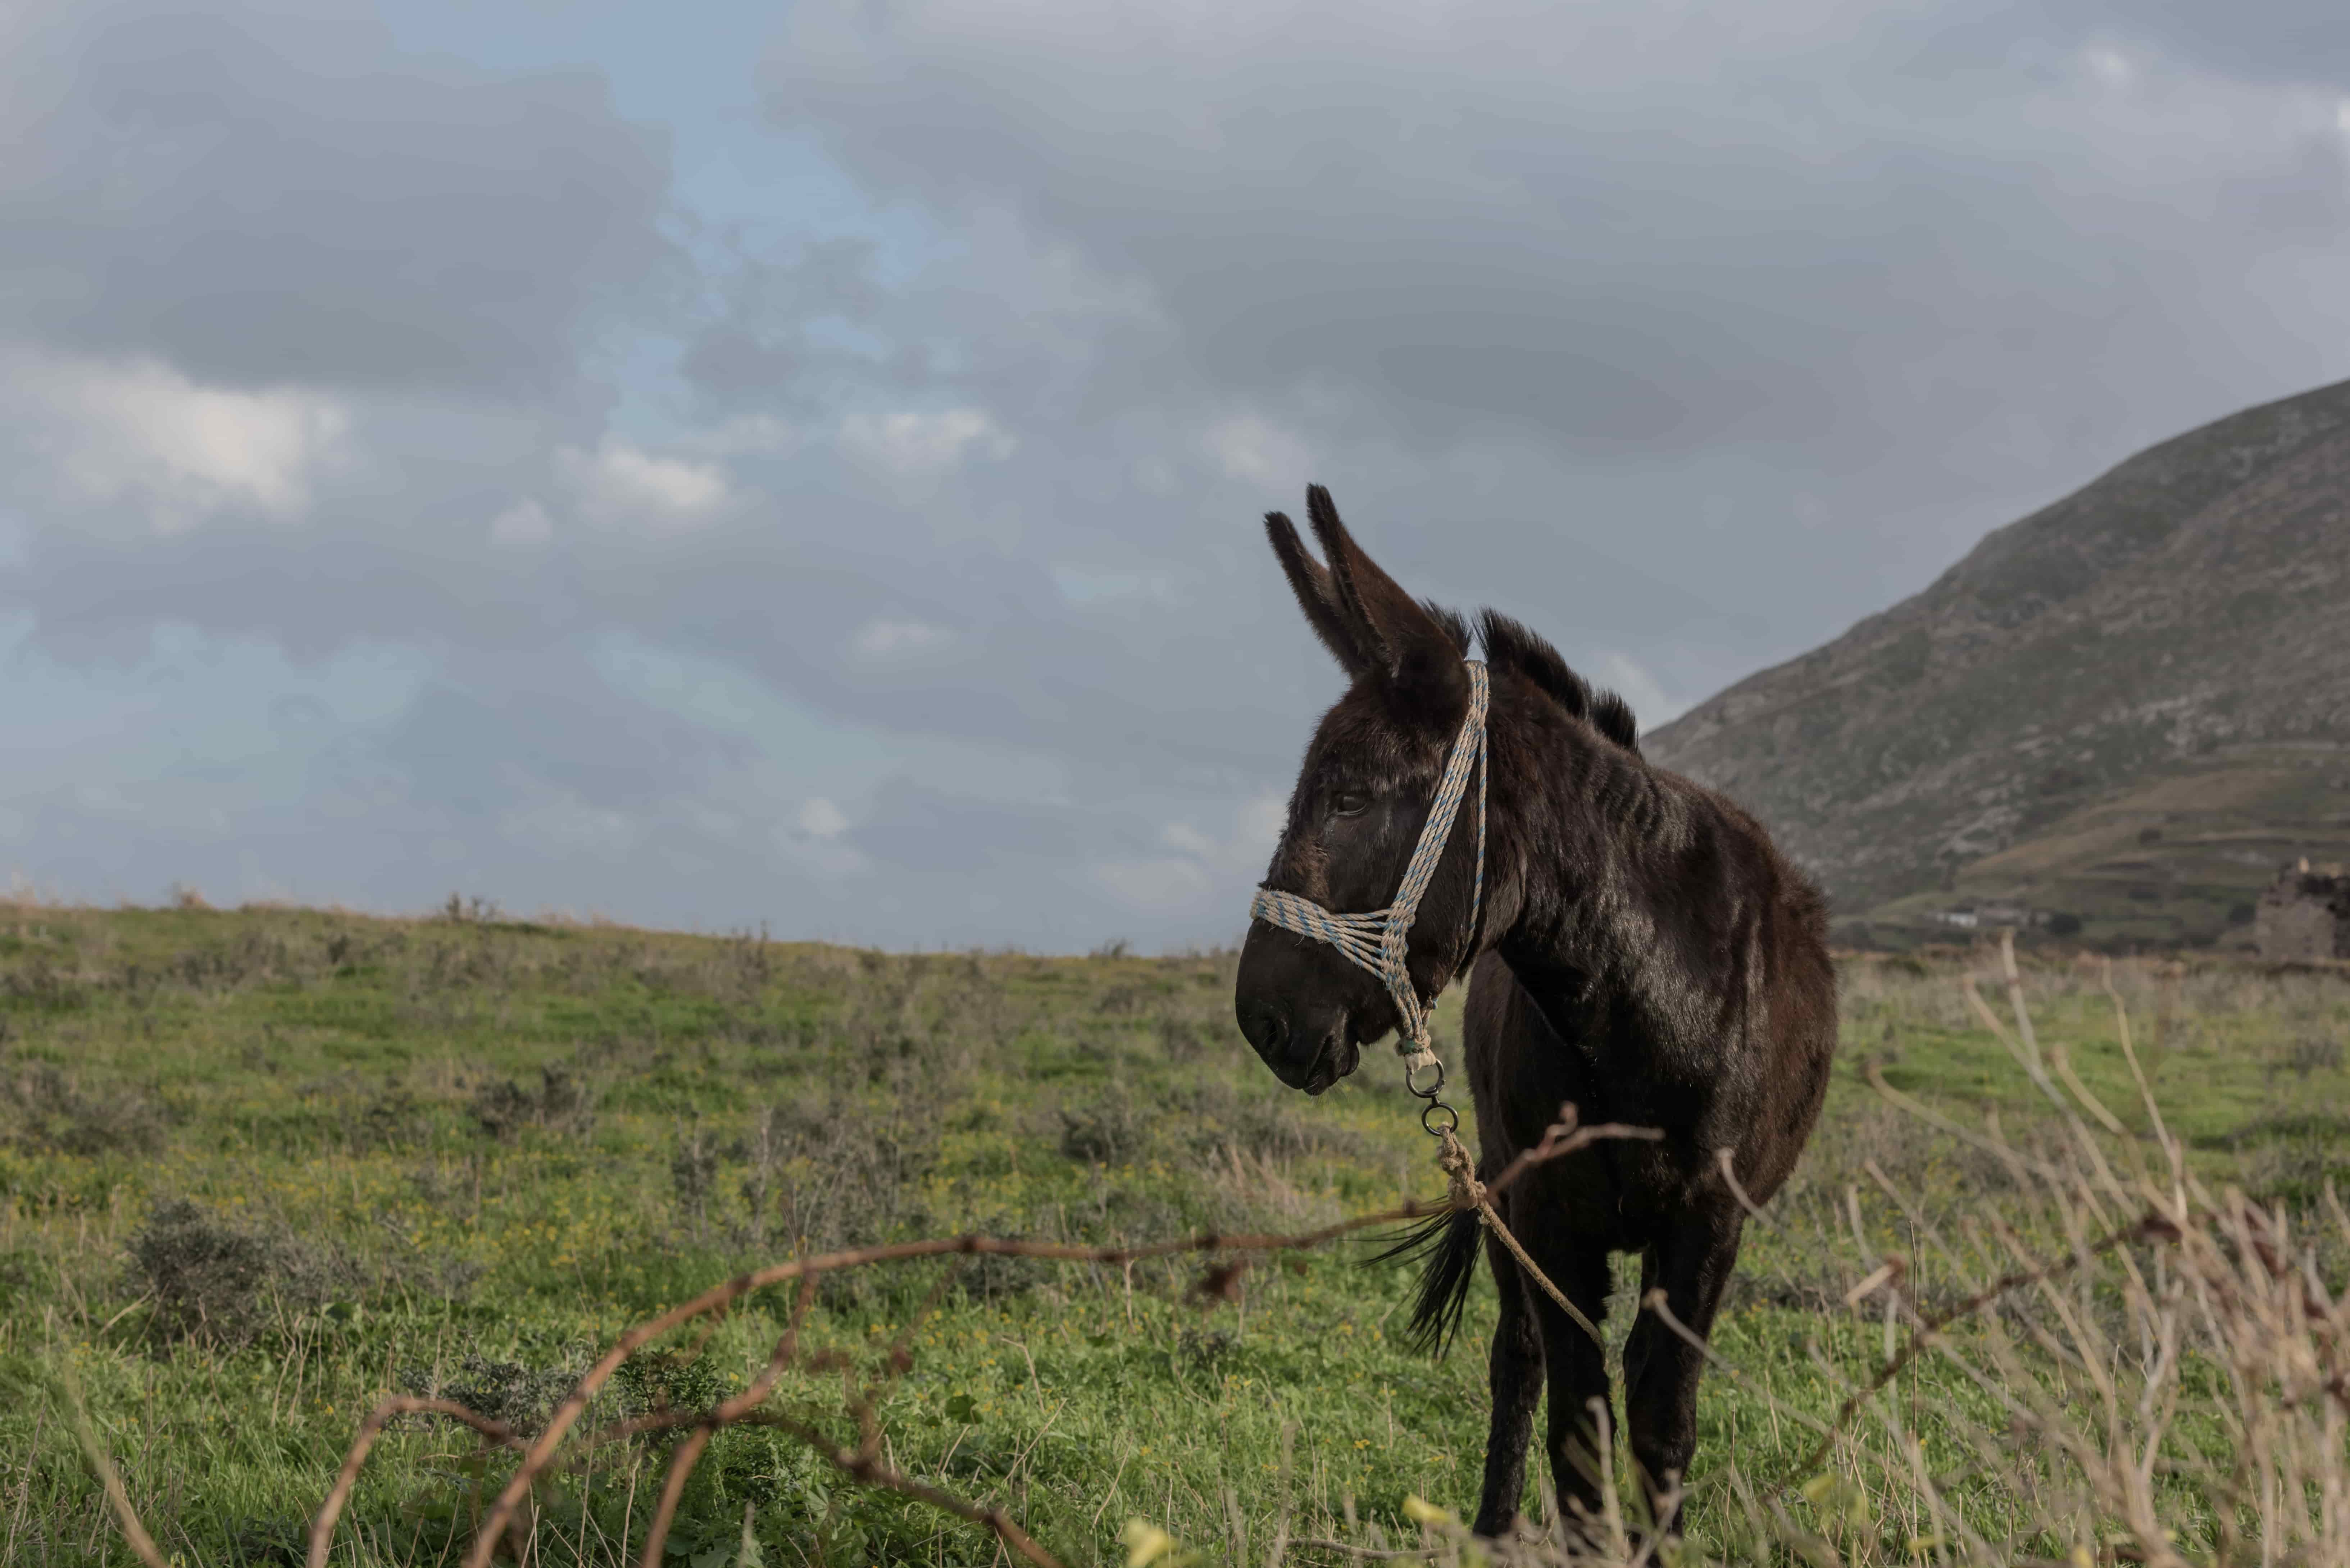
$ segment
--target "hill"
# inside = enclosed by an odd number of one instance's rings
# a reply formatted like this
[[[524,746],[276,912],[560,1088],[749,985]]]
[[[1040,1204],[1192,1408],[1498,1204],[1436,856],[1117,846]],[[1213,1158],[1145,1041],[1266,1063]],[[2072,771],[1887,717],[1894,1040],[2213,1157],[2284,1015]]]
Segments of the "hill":
[[[2178,944],[2241,940],[2254,896],[2283,858],[2350,859],[2350,382],[2241,411],[2147,450],[2048,507],[1994,532],[1928,588],[1806,655],[1737,683],[1645,740],[1650,755],[1747,804],[1825,883],[1846,936],[1903,940],[1942,909],[1997,898],[2077,915],[2085,940]]]

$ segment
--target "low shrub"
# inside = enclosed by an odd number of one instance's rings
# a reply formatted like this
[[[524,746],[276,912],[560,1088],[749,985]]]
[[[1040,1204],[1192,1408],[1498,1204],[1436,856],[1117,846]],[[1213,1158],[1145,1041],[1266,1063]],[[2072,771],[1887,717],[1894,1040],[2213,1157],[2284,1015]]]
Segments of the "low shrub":
[[[155,1210],[130,1243],[132,1266],[153,1301],[148,1325],[151,1335],[163,1343],[188,1340],[232,1347],[251,1341],[267,1319],[265,1294],[287,1264],[284,1246],[255,1232],[226,1223],[191,1200],[179,1199]]]
[[[54,1063],[26,1063],[0,1079],[0,1112],[8,1126],[8,1140],[30,1151],[88,1157],[112,1153],[146,1154],[160,1148],[172,1120],[167,1106],[155,1096],[118,1085],[100,1095],[83,1093],[75,1078]]]
[[[530,1086],[499,1076],[479,1081],[467,1108],[476,1127],[484,1135],[504,1143],[515,1142],[525,1127],[536,1127],[568,1136],[584,1136],[594,1129],[596,1099],[588,1086],[562,1066],[549,1064],[540,1069],[540,1083]]]

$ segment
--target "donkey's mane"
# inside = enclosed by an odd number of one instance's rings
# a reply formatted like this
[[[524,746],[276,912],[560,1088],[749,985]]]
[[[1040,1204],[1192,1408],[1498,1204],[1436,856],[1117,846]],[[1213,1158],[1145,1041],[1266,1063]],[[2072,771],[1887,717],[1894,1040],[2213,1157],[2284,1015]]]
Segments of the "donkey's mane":
[[[1628,704],[1614,691],[1597,689],[1573,670],[1549,642],[1515,619],[1487,607],[1478,617],[1478,632],[1490,665],[1514,670],[1575,717],[1586,721],[1603,736],[1637,755],[1639,752],[1638,722]],[[1466,627],[1459,616],[1447,613],[1440,618],[1465,646]]]
[[[1471,631],[1468,621],[1457,612],[1429,600],[1421,600],[1420,607],[1440,627],[1462,657],[1467,658],[1471,646]]]

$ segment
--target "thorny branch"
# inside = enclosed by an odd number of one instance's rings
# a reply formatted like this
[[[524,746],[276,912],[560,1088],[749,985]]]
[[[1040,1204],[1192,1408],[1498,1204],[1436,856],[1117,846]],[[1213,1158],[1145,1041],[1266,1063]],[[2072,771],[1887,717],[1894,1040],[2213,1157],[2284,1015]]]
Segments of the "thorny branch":
[[[404,1414],[430,1413],[446,1416],[471,1428],[491,1443],[515,1449],[525,1447],[520,1438],[504,1423],[484,1417],[452,1400],[394,1395],[381,1401],[366,1417],[326,1500],[314,1530],[307,1562],[308,1568],[325,1568],[334,1521],[346,1503],[366,1458],[380,1435],[391,1420]]]

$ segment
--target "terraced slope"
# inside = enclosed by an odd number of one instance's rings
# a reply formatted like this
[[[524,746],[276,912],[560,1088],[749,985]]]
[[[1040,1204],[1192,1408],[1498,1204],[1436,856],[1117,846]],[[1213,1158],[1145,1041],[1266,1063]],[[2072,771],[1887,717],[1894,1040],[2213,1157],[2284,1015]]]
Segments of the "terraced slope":
[[[1932,586],[1811,653],[1740,682],[1646,740],[1652,756],[1737,795],[1823,877],[1849,935],[1916,933],[1929,910],[1992,897],[2077,913],[2093,940],[2178,942],[2236,940],[2254,894],[2286,856],[2350,860],[2350,382],[2240,412],[2146,451],[2053,505],[1994,532]]]

